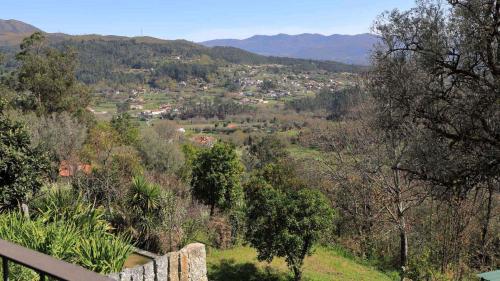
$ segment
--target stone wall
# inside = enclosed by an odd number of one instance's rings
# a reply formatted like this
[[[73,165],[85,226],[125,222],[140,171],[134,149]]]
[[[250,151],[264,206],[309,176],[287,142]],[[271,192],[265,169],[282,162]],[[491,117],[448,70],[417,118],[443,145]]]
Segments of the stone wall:
[[[126,269],[119,273],[112,274],[108,277],[118,281],[208,281],[207,277],[206,254],[205,245],[198,243],[188,245],[177,252],[172,252],[156,258],[152,261],[146,264]]]

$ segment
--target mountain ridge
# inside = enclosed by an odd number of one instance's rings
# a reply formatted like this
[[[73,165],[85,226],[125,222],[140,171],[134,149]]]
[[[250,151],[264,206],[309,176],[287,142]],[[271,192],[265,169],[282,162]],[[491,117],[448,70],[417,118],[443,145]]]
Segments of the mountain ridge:
[[[274,35],[255,35],[245,39],[215,39],[198,43],[208,47],[224,46],[240,48],[244,50],[267,56],[277,56],[307,59],[336,61],[353,64],[361,64],[365,65],[369,64],[369,56],[372,46],[378,42],[378,37],[369,33],[365,33],[353,35],[336,34],[328,35],[324,35],[317,33],[305,33],[294,35],[281,33]]]
[[[177,41],[209,47],[232,47],[260,55],[275,57],[283,57],[299,59],[340,62],[345,64],[364,65],[369,65],[369,55],[371,47],[377,42],[378,38],[374,35],[367,33],[352,35],[335,34],[329,35],[324,35],[317,33],[305,33],[294,35],[282,33],[274,35],[255,35],[245,39],[217,39],[201,42],[193,42],[185,40],[169,40],[145,36],[129,37],[125,36],[92,34],[76,35],[71,35],[63,33],[45,33],[51,41],[76,40],[90,40],[94,39],[105,40],[135,40],[139,42],[156,43],[160,43]],[[15,19],[5,20],[0,19],[0,46],[15,46],[20,44],[24,38],[37,31],[43,32],[42,30],[30,24]]]
[[[347,64],[334,61],[319,61],[273,56],[264,56],[234,47],[216,47],[210,48],[197,43],[185,40],[168,40],[145,36],[135,37],[90,34],[84,35],[70,35],[62,33],[47,33],[42,31],[46,37],[49,45],[59,49],[71,48],[76,51],[78,58],[77,78],[81,81],[88,84],[94,84],[104,80],[119,83],[126,81],[143,81],[139,72],[162,67],[162,61],[170,61],[170,65],[182,65],[178,67],[189,66],[184,62],[198,59],[203,56],[208,56],[211,65],[222,65],[228,63],[253,65],[270,64],[276,64],[285,65],[294,69],[319,69],[331,72],[358,72],[366,70],[362,66]],[[25,31],[34,31],[34,29],[18,29],[16,33],[8,33],[4,38],[0,33],[0,50],[6,58],[6,64],[9,68],[15,66],[15,55],[23,39],[31,34]],[[122,71],[125,69],[134,69],[134,71]]]
[[[28,36],[33,33],[41,30],[34,26],[21,21],[12,19],[4,20],[0,19],[0,46],[9,46],[18,45],[22,40],[24,38]]]
[[[12,19],[6,20],[4,20],[0,19],[0,34],[8,34],[6,33],[21,34],[32,33],[37,31],[41,31],[41,30],[34,26],[21,21]]]

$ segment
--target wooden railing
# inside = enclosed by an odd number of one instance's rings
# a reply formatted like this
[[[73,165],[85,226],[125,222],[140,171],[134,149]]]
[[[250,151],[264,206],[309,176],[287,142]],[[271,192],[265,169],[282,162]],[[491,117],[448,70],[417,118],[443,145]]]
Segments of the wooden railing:
[[[112,279],[88,270],[76,265],[65,262],[39,252],[25,248],[13,243],[2,240],[0,240],[0,256],[2,260],[2,273],[3,281],[9,281],[9,263],[15,263],[36,271],[39,275],[41,280],[45,280],[49,277],[59,280],[70,281],[114,281]]]

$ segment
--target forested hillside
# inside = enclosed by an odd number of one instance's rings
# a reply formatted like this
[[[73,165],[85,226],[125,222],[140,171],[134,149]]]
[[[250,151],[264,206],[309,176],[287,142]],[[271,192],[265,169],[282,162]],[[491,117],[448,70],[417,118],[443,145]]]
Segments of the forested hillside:
[[[71,36],[63,34],[46,34],[49,44],[59,50],[70,49],[76,53],[79,63],[77,67],[77,76],[79,80],[88,84],[95,84],[100,82],[109,83],[148,83],[166,76],[180,81],[185,80],[185,76],[205,78],[208,74],[217,72],[217,67],[229,64],[247,64],[251,65],[274,64],[286,65],[298,70],[325,70],[331,72],[355,72],[364,70],[363,67],[330,61],[317,61],[278,57],[266,57],[235,48],[229,47],[220,47],[210,48],[183,40],[163,40],[150,37],[140,37],[132,38],[116,36],[87,35],[83,36]],[[15,67],[14,55],[18,47],[0,43],[0,48],[7,56],[6,66],[11,68]],[[164,69],[166,63],[173,70],[166,73],[157,69]],[[173,74],[173,72],[182,74]]]

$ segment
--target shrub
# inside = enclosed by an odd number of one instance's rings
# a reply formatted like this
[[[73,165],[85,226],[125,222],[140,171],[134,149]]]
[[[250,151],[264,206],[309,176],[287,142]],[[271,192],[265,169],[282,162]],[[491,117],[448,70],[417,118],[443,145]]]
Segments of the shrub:
[[[10,120],[3,112],[5,102],[0,99],[0,210],[7,209],[13,209],[28,201],[29,197],[38,192],[43,182],[43,178],[48,169],[49,163],[46,154],[38,149],[33,149],[29,134],[23,124]]]
[[[78,264],[90,270],[105,274],[120,271],[131,250],[130,239],[122,235],[113,235],[108,231],[112,228],[103,218],[103,210],[84,203],[80,196],[75,196],[69,189],[49,192],[34,203],[36,210],[31,219],[16,212],[5,213],[0,215],[0,238],[72,263]],[[11,273],[13,280],[33,280],[33,275],[30,270],[15,267]]]
[[[196,154],[193,161],[191,185],[193,186],[192,192],[193,196],[205,204],[209,205],[211,209],[210,214],[213,215],[216,207],[223,211],[227,211],[235,207],[241,205],[242,190],[241,189],[240,179],[243,169],[238,155],[234,146],[226,143],[218,142],[212,148],[203,150]]]

